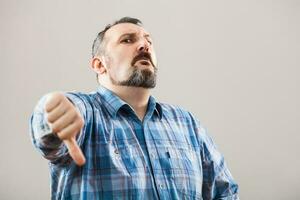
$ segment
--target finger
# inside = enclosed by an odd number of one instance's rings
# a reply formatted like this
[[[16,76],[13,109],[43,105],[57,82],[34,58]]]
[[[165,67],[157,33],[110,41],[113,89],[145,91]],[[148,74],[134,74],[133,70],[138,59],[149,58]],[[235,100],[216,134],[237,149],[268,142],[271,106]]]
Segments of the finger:
[[[71,111],[66,113],[65,114],[55,121],[54,123],[50,124],[51,128],[52,128],[53,132],[57,133],[63,131],[63,129],[72,124],[72,121],[73,123],[76,117],[76,113],[73,111]]]
[[[85,158],[83,154],[74,137],[71,138],[66,140],[63,140],[68,150],[70,155],[74,161],[77,165],[81,166],[85,164]]]
[[[62,103],[59,103],[58,106],[57,106],[47,114],[47,118],[48,122],[53,123],[58,119],[64,114],[65,114],[66,110],[67,110],[66,106]]]
[[[56,133],[58,137],[62,140],[67,139],[73,137],[74,137],[78,134],[80,133],[82,126],[83,128],[83,123],[82,121],[78,119],[79,120],[77,120],[70,124],[62,130]]]
[[[62,97],[63,96],[60,96],[64,94],[58,94],[54,93],[56,94],[50,94],[47,98],[45,105],[45,108],[46,112],[49,112],[53,110],[61,101]]]

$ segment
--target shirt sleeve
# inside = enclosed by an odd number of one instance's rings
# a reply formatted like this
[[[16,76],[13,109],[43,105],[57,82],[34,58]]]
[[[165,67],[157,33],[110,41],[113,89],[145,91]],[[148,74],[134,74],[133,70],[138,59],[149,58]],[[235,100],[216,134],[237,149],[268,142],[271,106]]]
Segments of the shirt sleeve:
[[[191,121],[191,125],[195,131],[195,136],[197,141],[200,146],[200,150],[202,166],[203,173],[202,196],[203,200],[239,200],[238,191],[238,184],[234,180],[225,162],[223,155],[218,150],[216,145],[205,129],[199,121],[189,111],[188,113]]]
[[[238,187],[225,163],[223,155],[218,151],[216,145],[203,127],[199,126],[198,131],[199,129],[199,134],[202,148],[201,149],[202,164],[203,172],[203,186],[202,190],[203,194],[203,199],[206,200],[216,199],[217,200],[239,200],[238,193]]]
[[[38,150],[42,155],[44,157],[54,164],[61,163],[68,163],[71,159],[69,155],[66,147],[62,141],[53,133],[47,121],[47,115],[44,109],[46,101],[48,95],[44,95],[39,101],[34,110],[30,120],[30,129],[31,139],[33,144]],[[65,93],[64,95],[73,103],[80,112],[84,119],[86,118],[86,108],[84,103],[81,99],[79,95],[74,93]],[[77,136],[77,140],[79,147],[83,140],[84,134],[84,127]]]

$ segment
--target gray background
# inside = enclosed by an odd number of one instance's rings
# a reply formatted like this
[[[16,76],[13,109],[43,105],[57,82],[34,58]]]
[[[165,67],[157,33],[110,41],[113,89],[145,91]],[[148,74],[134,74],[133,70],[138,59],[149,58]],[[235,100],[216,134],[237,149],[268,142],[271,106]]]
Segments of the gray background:
[[[117,1],[82,1],[0,0],[0,46],[1,92],[0,191],[0,199],[50,199],[49,173],[47,163],[32,146],[29,135],[28,121],[33,108],[40,97],[47,92],[60,90],[65,91],[75,90],[89,92],[97,87],[94,74],[89,66],[92,41],[98,32],[108,23],[123,16],[132,16],[140,18],[153,36],[159,61],[159,75],[158,86],[152,93],[162,101],[181,106],[193,112],[207,128],[225,157],[233,175],[240,185],[240,195],[242,199],[283,200],[300,199],[300,170],[299,147],[300,141],[298,120],[300,119],[299,69],[300,59],[300,1],[249,1],[236,0],[224,1],[143,1],[139,0]]]

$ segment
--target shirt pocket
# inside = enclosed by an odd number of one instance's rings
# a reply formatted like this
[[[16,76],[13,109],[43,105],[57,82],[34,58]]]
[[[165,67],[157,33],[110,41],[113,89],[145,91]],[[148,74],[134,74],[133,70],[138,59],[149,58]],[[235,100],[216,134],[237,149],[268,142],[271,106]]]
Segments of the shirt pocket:
[[[123,147],[119,149],[121,158],[129,173],[145,173],[145,169],[146,167],[144,159],[142,153],[141,155],[141,150],[138,150],[140,149],[136,147],[138,145],[135,145],[135,148],[133,145],[126,145],[128,146],[123,146]]]

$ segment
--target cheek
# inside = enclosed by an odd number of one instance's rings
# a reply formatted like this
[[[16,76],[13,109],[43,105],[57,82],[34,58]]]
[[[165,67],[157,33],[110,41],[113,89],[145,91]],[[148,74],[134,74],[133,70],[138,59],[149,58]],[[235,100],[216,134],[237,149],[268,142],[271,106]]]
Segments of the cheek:
[[[130,70],[121,67],[116,71],[116,76],[117,74],[118,78],[123,80],[124,79],[128,77],[129,71]]]
[[[114,64],[118,67],[123,67],[127,68],[131,65],[132,57],[130,54],[129,50],[123,50],[120,52],[116,52],[115,59],[114,57],[115,62]]]
[[[150,51],[153,63],[156,65],[157,63],[157,58],[155,49],[153,45],[150,47]]]
[[[110,60],[108,70],[111,77],[117,80],[124,80],[130,76],[133,70],[131,64],[133,58],[131,54],[130,56],[130,50],[126,50],[126,52],[123,48],[123,50],[116,50],[113,52],[115,53],[110,55]]]
[[[108,69],[109,73],[109,77],[110,75],[114,80],[121,81],[127,80],[130,75],[131,75],[132,71],[132,69],[126,66],[122,65],[116,65]]]
[[[152,59],[155,66],[156,68],[157,66],[157,58],[155,54],[156,53],[152,54]]]

